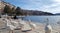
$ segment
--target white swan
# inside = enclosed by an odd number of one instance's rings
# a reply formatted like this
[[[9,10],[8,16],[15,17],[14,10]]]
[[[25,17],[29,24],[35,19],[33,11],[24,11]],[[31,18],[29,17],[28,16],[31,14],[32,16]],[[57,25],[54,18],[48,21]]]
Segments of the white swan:
[[[51,25],[47,24],[45,27],[45,33],[51,33],[52,29]]]
[[[36,24],[34,24],[30,19],[29,22],[26,23],[31,27],[31,30],[34,30],[36,28]]]
[[[48,23],[47,23],[45,27],[45,33],[51,33],[52,29],[51,25]],[[48,19],[47,20],[49,23]]]
[[[7,22],[7,27],[10,29],[9,33],[10,33],[11,30],[12,32],[13,33],[13,30],[18,29],[19,29],[23,26],[22,25],[15,21],[10,20],[6,19],[5,20],[6,24]]]
[[[32,24],[30,20],[28,21],[22,21],[23,26],[24,25],[22,29],[22,32],[28,33],[28,32],[33,30],[33,28],[34,30],[36,26],[33,22]]]

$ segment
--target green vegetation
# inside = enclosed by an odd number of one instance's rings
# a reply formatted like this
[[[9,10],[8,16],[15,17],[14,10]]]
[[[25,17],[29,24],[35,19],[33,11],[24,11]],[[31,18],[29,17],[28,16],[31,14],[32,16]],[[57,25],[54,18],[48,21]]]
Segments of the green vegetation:
[[[12,11],[10,7],[6,5],[4,8],[4,13],[11,13],[11,11]]]
[[[3,12],[4,10],[4,14],[15,15],[22,15],[21,10],[20,6],[19,8],[18,6],[15,10],[14,6],[13,8],[10,8],[10,7],[6,5],[6,7],[5,5]]]
[[[16,15],[22,15],[21,8],[19,7],[17,7],[15,11],[16,13]]]

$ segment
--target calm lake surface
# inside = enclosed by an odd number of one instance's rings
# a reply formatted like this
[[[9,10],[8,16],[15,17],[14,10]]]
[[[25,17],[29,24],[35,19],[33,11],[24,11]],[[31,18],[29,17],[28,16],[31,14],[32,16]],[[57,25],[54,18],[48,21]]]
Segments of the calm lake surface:
[[[43,23],[47,23],[48,22],[47,19],[48,18],[50,24],[53,25],[60,25],[60,16],[27,16],[22,19],[25,20],[29,21],[30,20],[34,22]]]
[[[29,21],[30,20],[35,22],[39,22],[46,23],[47,21],[47,17],[50,23],[51,22],[55,22],[60,21],[60,16],[27,16],[22,19]]]

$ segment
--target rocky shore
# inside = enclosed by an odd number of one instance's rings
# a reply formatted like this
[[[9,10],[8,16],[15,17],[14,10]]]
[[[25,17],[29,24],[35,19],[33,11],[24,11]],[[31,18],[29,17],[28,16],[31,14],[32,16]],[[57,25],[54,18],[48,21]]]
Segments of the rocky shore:
[[[39,23],[37,22],[35,23],[30,21],[32,23],[34,23],[36,26],[34,30],[27,32],[29,33],[45,33],[45,24]],[[5,29],[8,27],[6,27],[6,23],[4,23],[4,19],[8,19],[6,18],[0,18],[0,33],[9,33],[9,29]],[[52,33],[60,33],[60,27],[55,27],[57,26],[53,27],[52,25]],[[18,20],[10,19],[13,21],[19,22],[23,24],[23,23],[30,22],[28,21],[23,21],[25,20],[17,19]],[[27,33],[25,32],[20,31],[22,30],[14,30],[14,33]],[[26,24],[25,27],[28,27],[28,24]]]

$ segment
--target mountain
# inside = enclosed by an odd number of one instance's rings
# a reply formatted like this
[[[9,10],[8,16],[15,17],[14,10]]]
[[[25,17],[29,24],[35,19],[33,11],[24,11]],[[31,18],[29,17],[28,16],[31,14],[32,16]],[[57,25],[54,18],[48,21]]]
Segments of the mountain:
[[[35,10],[27,10],[21,9],[21,11],[19,11],[23,14],[21,15],[54,15],[52,13],[46,12]],[[3,12],[5,6],[7,5],[8,6],[11,8],[13,8],[13,6],[16,10],[16,6],[7,2],[1,1],[0,2],[1,6],[0,4],[0,10],[3,14],[4,10]],[[15,13],[16,13],[16,12],[15,11]]]
[[[60,15],[60,13],[55,13],[57,14],[53,14],[56,15]]]
[[[46,12],[35,10],[22,10],[22,13],[26,15],[54,15],[52,13]]]
[[[0,5],[1,3],[0,7],[0,11],[3,12],[4,8],[6,5],[10,7],[11,8],[15,7],[16,9],[16,6],[9,3],[8,2],[0,1]]]

